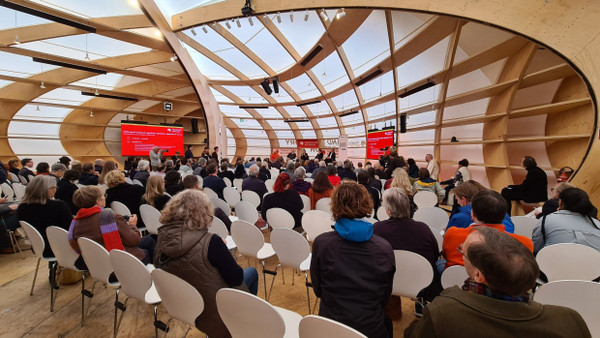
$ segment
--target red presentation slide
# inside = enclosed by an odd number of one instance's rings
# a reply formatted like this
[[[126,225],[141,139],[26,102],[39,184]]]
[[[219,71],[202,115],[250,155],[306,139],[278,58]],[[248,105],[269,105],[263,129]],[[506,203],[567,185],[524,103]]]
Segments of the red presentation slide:
[[[183,143],[183,126],[178,126],[141,124],[127,123],[121,123],[121,144],[122,156],[139,156],[148,157],[150,151],[155,146],[168,150],[162,154],[172,156],[177,151],[184,154]]]
[[[394,129],[385,129],[387,130],[376,131],[372,131],[368,132],[367,137],[367,159],[379,159],[379,156],[384,154],[384,151],[380,150],[383,148],[392,146],[394,141]]]

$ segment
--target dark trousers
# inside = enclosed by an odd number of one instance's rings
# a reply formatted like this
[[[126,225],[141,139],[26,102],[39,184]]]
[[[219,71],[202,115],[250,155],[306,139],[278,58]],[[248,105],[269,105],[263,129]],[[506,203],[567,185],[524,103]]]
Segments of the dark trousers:
[[[501,193],[502,197],[506,200],[507,204],[507,211],[510,217],[511,214],[512,204],[513,199],[518,201],[523,199],[523,192],[517,189],[507,187],[502,189]]]

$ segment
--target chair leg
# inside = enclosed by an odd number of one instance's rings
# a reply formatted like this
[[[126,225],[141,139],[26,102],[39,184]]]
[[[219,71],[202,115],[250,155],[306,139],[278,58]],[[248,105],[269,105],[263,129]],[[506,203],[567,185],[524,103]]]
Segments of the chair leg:
[[[158,326],[156,325],[158,320],[157,319],[157,312],[158,304],[155,305],[153,310],[154,314],[154,320],[155,334],[155,338],[158,338]]]
[[[117,338],[119,328],[121,324],[124,314],[126,310],[126,305],[130,297],[127,297],[123,303],[119,302],[119,299],[118,301],[120,290],[120,286],[116,291],[116,297],[114,307],[115,305],[114,324],[114,335],[113,337]],[[118,322],[117,320],[117,316],[118,310],[121,310],[121,314],[118,319]]]
[[[58,284],[58,278],[65,268],[61,266],[61,269],[54,274],[53,278],[53,282],[51,285],[51,301],[50,310],[52,313],[54,309],[55,299],[56,299],[59,287]],[[56,269],[58,267],[58,263],[54,263],[56,264],[52,267],[52,269]]]
[[[7,230],[12,247],[14,252],[16,253],[18,249],[20,255],[22,259],[25,259],[25,257],[24,257],[21,249],[17,239],[14,231],[8,230]]]
[[[282,281],[283,285],[285,285],[285,281],[284,270],[285,270],[283,266],[282,267],[281,273],[282,275]]]
[[[93,297],[96,283],[95,279],[92,285],[91,291],[84,289],[84,285],[82,280],[82,319],[81,326],[82,328],[85,324],[85,319],[89,310],[91,306],[91,298]],[[88,305],[87,312],[85,309],[84,296],[90,298],[90,302],[89,300]]]
[[[308,276],[306,272],[304,272],[305,276],[305,281],[307,297],[307,301],[309,314],[311,314],[311,308],[310,299],[309,286],[313,286],[308,282]]]
[[[264,265],[264,261],[261,261],[261,263],[263,267],[263,273],[265,292],[265,300],[268,301],[272,292],[272,290],[274,283],[275,278],[277,274],[277,270],[281,264],[279,264],[276,266],[274,271],[268,270],[265,269]],[[273,275],[272,283],[271,284],[268,295],[267,296],[266,285],[266,274],[270,274]]]
[[[42,257],[38,258],[36,269],[34,275],[34,276],[30,293],[30,295],[33,295],[33,292],[35,284],[36,281],[39,268],[40,260],[41,262],[41,258]]]

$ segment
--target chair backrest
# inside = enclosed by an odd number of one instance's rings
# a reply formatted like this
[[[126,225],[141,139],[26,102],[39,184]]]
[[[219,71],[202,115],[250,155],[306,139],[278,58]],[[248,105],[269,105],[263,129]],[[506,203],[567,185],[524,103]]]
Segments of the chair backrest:
[[[396,271],[394,275],[392,295],[394,295],[415,298],[420,291],[431,283],[434,275],[432,266],[423,256],[409,251],[401,250],[394,250],[396,266]]]
[[[226,238],[228,235],[228,233],[226,225],[217,217],[213,217],[213,220],[207,230],[210,233],[217,234],[222,238]]]
[[[133,181],[130,177],[126,176],[125,179],[126,183],[131,184],[133,184]]]
[[[122,216],[131,216],[131,213],[127,206],[121,202],[117,201],[112,201],[110,207],[116,214],[118,214]]]
[[[281,228],[277,228],[272,231],[270,236],[271,244],[281,264],[287,266],[302,270],[300,268],[301,264],[310,256],[310,249],[308,241],[299,233],[291,229]]]
[[[276,168],[271,168],[270,170],[271,174],[271,178],[274,179],[276,179],[280,173],[280,170]]]
[[[23,185],[27,185],[28,181],[27,180],[24,176],[20,175],[18,175],[19,180]]]
[[[413,218],[416,221],[420,221],[428,225],[432,228],[436,229],[441,230],[445,229],[449,221],[449,217],[446,211],[440,208],[431,206],[425,206],[421,207],[415,211]]]
[[[143,187],[144,186],[142,182],[137,179],[133,179],[133,184],[138,185]]]
[[[314,181],[315,180],[311,177],[306,177],[305,180],[306,181],[312,184]],[[308,172],[307,174],[309,174]]]
[[[148,204],[141,204],[140,207],[140,215],[146,228],[148,232],[155,235],[158,234],[158,228],[162,225],[160,222],[161,212],[154,207]]]
[[[121,285],[121,291],[130,296],[138,300],[145,301],[147,292],[152,286],[152,279],[149,271],[147,270],[145,265],[137,258],[128,252],[120,250],[112,250],[109,254],[110,261],[114,270],[114,272]]]
[[[290,229],[294,228],[295,222],[294,218],[289,212],[284,209],[280,208],[269,208],[266,213],[266,220],[269,225],[274,229],[279,228],[286,228]]]
[[[11,182],[19,182],[19,179],[17,175],[11,172],[8,172],[9,178]]]
[[[327,337],[361,338],[368,338],[358,331],[342,323],[324,317],[313,315],[307,315],[300,321],[299,330],[299,338]]]
[[[19,183],[15,183],[13,184],[13,188],[15,195],[15,200],[19,201],[24,197],[26,188],[25,185]]]
[[[225,200],[228,204],[230,208],[234,208],[237,203],[241,200],[240,193],[239,191],[234,188],[230,187],[226,187],[223,191],[223,195]]]
[[[306,232],[307,238],[311,243],[319,235],[326,232],[333,231],[331,227],[335,222],[333,221],[330,213],[320,210],[310,210],[303,214],[302,221],[302,227]]]
[[[581,316],[587,325],[592,337],[596,337],[600,336],[600,322],[598,319],[598,305],[600,302],[600,283],[588,281],[581,281],[565,280],[551,282],[543,285],[538,288],[534,295],[534,300],[539,303],[553,305],[568,307],[578,312]]]
[[[72,270],[80,270],[75,267],[75,261],[79,258],[79,254],[75,252],[75,251],[70,245],[68,237],[68,232],[65,230],[56,226],[51,226],[46,229],[46,233],[49,244],[52,250],[59,265]]]
[[[381,191],[385,190],[385,184],[387,180],[385,179],[380,179],[381,185]]]
[[[376,214],[379,221],[382,221],[387,220],[390,218],[387,213],[386,209],[382,204],[377,210]]]
[[[192,285],[180,278],[172,274],[160,269],[154,269],[151,273],[152,278],[162,302],[170,316],[182,321],[195,328],[195,319],[204,311],[204,302],[200,293]]]
[[[4,198],[8,200],[12,200],[14,196],[14,192],[12,188],[7,182],[0,184],[0,187],[4,196]]]
[[[532,239],[533,230],[539,221],[535,217],[517,216],[512,216],[511,219],[514,225],[514,233],[520,235],[525,236]]]
[[[230,216],[231,214],[231,210],[227,202],[224,201],[218,198],[211,198],[211,202],[214,208],[218,208],[222,210],[227,216]]]
[[[331,209],[330,205],[331,201],[331,198],[326,197],[318,200],[315,205],[315,209],[317,210],[321,210],[326,212],[331,213]]]
[[[432,227],[429,227],[433,234],[436,239],[438,246],[439,252],[443,251],[442,250],[443,239],[443,235],[445,232],[444,230],[440,230]]]
[[[222,288],[217,293],[216,298],[218,311],[222,319],[233,338],[241,338],[284,337],[286,330],[284,320],[274,307],[264,300],[247,292],[228,288]]]
[[[219,198],[216,192],[215,193],[212,189],[205,187],[207,188],[203,188],[203,193],[210,199],[217,199]]]
[[[579,280],[590,281],[600,277],[600,253],[594,249],[584,245],[572,243],[561,243],[548,246],[541,249],[538,253],[536,257],[540,270],[547,276],[549,282],[560,280]]]
[[[413,200],[414,202],[417,206],[419,208],[427,206],[435,206],[438,202],[438,198],[436,194],[432,192],[428,191],[418,191],[414,196]]]
[[[236,215],[238,219],[246,221],[252,224],[256,223],[258,219],[258,213],[255,206],[250,203],[246,201],[239,201],[235,207]]]
[[[203,187],[203,179],[201,175],[195,175],[197,178],[198,179],[198,183],[199,187]]]
[[[45,243],[43,238],[39,231],[26,221],[19,221],[19,222],[31,244],[31,246],[36,256],[42,257],[43,253],[45,249]]]
[[[268,191],[269,192],[273,192],[274,182],[275,184],[276,179],[272,178],[270,179],[268,179],[264,182],[266,187]]]
[[[109,254],[104,247],[92,240],[84,237],[79,237],[77,242],[84,260],[92,277],[97,280],[107,284],[114,284],[107,282],[113,270],[111,262],[109,258]]]
[[[302,198],[303,205],[302,212],[304,213],[310,210],[311,210],[311,204],[310,199],[307,195],[301,194],[300,193],[301,200]]]
[[[188,176],[186,175],[193,173],[190,171],[186,171],[181,170],[177,171],[179,172],[181,177],[184,178],[182,177]]]
[[[444,289],[457,285],[459,287],[463,285],[465,281],[468,277],[465,267],[461,265],[456,265],[448,267],[444,270],[441,276],[441,284]]]
[[[240,192],[242,191],[242,187],[243,179],[239,178],[235,178],[233,181],[233,186]]]
[[[260,205],[261,201],[260,197],[256,192],[249,190],[246,190],[242,191],[241,196],[242,201],[245,201],[250,203],[256,208]]]
[[[256,257],[258,252],[264,246],[264,238],[262,232],[253,224],[240,220],[232,222],[231,229],[231,235],[238,248],[239,253],[245,256],[252,257]]]
[[[226,187],[232,187],[232,183],[230,179],[225,177],[223,177],[223,181],[225,182]]]

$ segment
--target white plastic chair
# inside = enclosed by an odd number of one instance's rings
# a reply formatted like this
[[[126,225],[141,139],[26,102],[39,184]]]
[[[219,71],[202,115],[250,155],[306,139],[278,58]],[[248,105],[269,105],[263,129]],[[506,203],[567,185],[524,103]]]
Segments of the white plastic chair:
[[[302,226],[306,234],[308,241],[313,242],[316,237],[321,234],[326,232],[333,231],[332,226],[334,222],[330,213],[320,210],[311,210],[303,214],[302,221]]]
[[[223,191],[223,195],[225,200],[228,204],[230,208],[234,208],[237,203],[241,200],[240,192],[234,188],[230,187],[226,187]]]
[[[109,281],[110,277],[113,272],[113,268],[107,251],[104,247],[92,240],[81,236],[77,241],[80,250],[89,272],[94,281],[91,290],[82,290],[82,294],[90,298],[90,302],[94,294],[96,283],[99,282],[107,286],[118,288],[121,284],[117,281]],[[82,314],[82,321],[81,326],[84,326],[86,314]],[[82,307],[84,307],[84,300],[82,300]],[[117,301],[118,299],[118,292],[117,294]]]
[[[239,254],[249,258],[252,257],[257,259],[261,264],[263,268],[263,276],[265,297],[268,301],[266,281],[266,271],[264,261],[276,254],[271,244],[264,242],[264,238],[262,233],[254,224],[239,220],[233,222],[231,226],[231,235],[235,243],[236,243]],[[276,275],[277,268],[276,266],[275,271],[267,271],[271,274]]]
[[[219,198],[216,192],[209,188],[203,188],[203,193],[210,199],[217,199]]]
[[[237,178],[233,180],[233,186],[240,192],[242,191],[242,187],[243,179],[239,178]]]
[[[154,269],[151,273],[152,279],[160,298],[170,317],[167,323],[164,327],[164,331],[168,331],[168,326],[172,318],[178,319],[191,327],[186,332],[186,336],[190,329],[195,326],[195,320],[204,311],[204,302],[202,297],[198,290],[182,279],[172,274],[160,269]],[[159,323],[160,327],[165,324]]]
[[[381,189],[380,193],[381,192],[385,190],[385,184],[387,180],[385,179],[380,179],[381,185]]]
[[[199,187],[203,187],[203,179],[201,175],[194,175],[197,177],[198,181],[198,185]]]
[[[254,224],[258,221],[258,213],[255,206],[250,203],[246,201],[239,201],[235,206],[236,215],[238,219]]]
[[[161,212],[154,207],[148,204],[141,204],[140,207],[140,217],[142,218],[143,222],[146,226],[147,231],[151,234],[158,235],[158,228],[163,225],[160,222]]]
[[[54,257],[47,257],[42,255],[45,249],[45,244],[44,240],[42,236],[37,229],[28,223],[24,221],[19,221],[19,222],[31,244],[32,249],[34,253],[38,258],[30,293],[32,296],[37,276],[40,262],[42,259],[50,263],[50,268],[51,270],[55,269],[57,259]],[[50,286],[51,290],[51,305],[50,310],[53,311],[54,299],[54,291],[56,284],[56,279],[52,277],[53,281]],[[55,276],[52,272],[50,276]]]
[[[264,182],[266,187],[269,193],[270,192],[274,192],[273,187],[276,180],[277,179],[272,178],[270,179],[268,179]]]
[[[227,202],[224,201],[218,198],[211,198],[211,202],[214,208],[218,208],[222,210],[227,216],[230,216],[231,214],[231,210]]]
[[[585,322],[593,338],[600,336],[600,322],[598,319],[598,305],[600,302],[600,283],[585,281],[564,280],[562,281],[556,281],[540,286],[534,294],[534,300],[539,303],[553,305],[568,307],[578,312]]]
[[[229,234],[226,225],[218,218],[213,216],[213,220],[211,224],[207,230],[208,232],[219,235],[219,236],[225,240],[227,247],[229,250],[233,250],[237,247],[233,239]]]
[[[311,203],[310,199],[307,195],[301,194],[300,194],[303,204],[302,212],[304,213],[310,210],[311,210]]]
[[[533,230],[537,224],[538,220],[534,217],[518,216],[512,216],[511,219],[514,225],[514,234],[525,236],[532,239]]]
[[[86,271],[76,268],[75,263],[79,257],[79,256],[70,245],[68,237],[68,232],[65,230],[56,226],[51,226],[46,228],[46,232],[49,244],[55,256],[56,260],[60,267],[56,274],[57,279],[60,274],[67,268],[76,271]],[[51,312],[53,311],[55,299],[58,292],[58,284],[55,285],[56,292],[53,299],[51,299]],[[84,290],[85,278],[85,274],[82,274],[81,279],[81,285],[82,291]],[[83,322],[84,310],[84,296],[82,292],[82,305],[81,309],[82,317]]]
[[[594,249],[584,245],[572,243],[561,243],[548,246],[541,249],[538,253],[536,257],[540,270],[545,274],[549,282],[560,280],[579,280],[590,281],[600,277],[600,253]]]
[[[13,173],[9,171],[8,173],[10,181],[13,182],[19,182],[19,180],[18,176]]]
[[[394,275],[392,295],[408,297],[414,299],[415,299],[420,291],[432,283],[434,275],[432,266],[423,256],[409,251],[401,250],[394,250],[396,266],[396,271]]]
[[[315,205],[315,210],[321,210],[326,212],[331,213],[330,202],[331,204],[331,198],[326,197],[318,200]]]
[[[2,183],[1,185],[0,183],[0,187],[3,195],[6,200],[11,201],[14,199],[14,192],[11,186],[7,183]]]
[[[274,179],[275,180],[278,176],[280,174],[280,170],[276,168],[272,168],[270,169],[271,175],[271,179]]]
[[[14,183],[13,185],[13,189],[15,193],[15,201],[19,201],[24,197],[26,188],[25,185],[23,185],[19,183]]]
[[[111,202],[110,208],[116,213],[124,217],[130,217],[131,213],[127,206],[121,202],[117,201],[112,201],[114,202]]]
[[[109,254],[110,261],[114,270],[114,272],[120,283],[121,287],[116,293],[114,325],[113,326],[114,337],[116,337],[125,311],[128,300],[132,297],[149,305],[154,305],[154,323],[157,323],[157,307],[161,300],[153,284],[150,272],[146,266],[137,258],[128,252],[119,250],[112,250]],[[121,290],[128,296],[123,303],[119,301],[119,294]],[[155,336],[158,336],[158,327],[155,325]],[[117,316],[118,310],[121,310],[121,314],[117,322]]]
[[[284,269],[284,265],[300,271],[305,274],[305,283],[307,296],[308,310],[311,313],[309,286],[307,271],[310,269],[311,257],[310,249],[308,241],[298,232],[287,228],[275,228],[270,235],[271,244],[282,266],[282,280],[285,285]],[[294,273],[292,273],[292,285],[294,285]]]
[[[441,284],[444,289],[455,286],[456,285],[460,287],[464,284],[465,281],[468,277],[465,267],[461,265],[454,265],[449,267],[444,270],[441,276]]]
[[[416,210],[413,217],[413,220],[422,222],[439,231],[444,230],[449,222],[449,218],[448,213],[444,210],[440,208],[431,206],[424,206]]]
[[[255,208],[259,207],[261,203],[261,199],[259,195],[255,192],[250,190],[246,190],[242,191],[241,196],[242,201],[246,201],[252,204]]]
[[[144,187],[143,183],[137,179],[133,179],[133,184],[138,185]]]
[[[284,209],[280,208],[271,208],[266,211],[266,220],[269,225],[274,229],[279,228],[283,228],[294,229],[295,221],[293,217],[289,212]]]
[[[27,185],[28,181],[27,180],[24,176],[20,175],[18,175],[19,181],[22,183],[20,184]]]
[[[438,198],[436,194],[432,192],[428,191],[418,191],[414,196],[413,201],[417,206],[419,208],[429,206],[435,206],[438,202]]]
[[[306,177],[305,180],[306,181],[312,184],[314,181],[315,180],[311,177]],[[310,173],[307,173],[308,176]]]
[[[264,300],[247,292],[228,288],[223,288],[218,291],[216,297],[218,311],[223,321],[231,334],[233,338],[253,338],[276,337],[298,337],[299,324],[302,318],[299,314],[282,308],[275,307]]]
[[[131,178],[126,176],[125,179],[126,183],[130,184],[134,184],[132,179]]]
[[[324,317],[313,315],[307,315],[300,321],[299,332],[300,338],[328,337],[359,338],[368,338],[358,331],[342,323]]]
[[[379,207],[376,213],[378,220],[381,221],[387,220],[390,218],[387,213],[386,209],[383,205]]]
[[[225,177],[223,177],[223,181],[225,182],[226,187],[232,187],[232,183],[230,179]]]
[[[443,235],[445,232],[444,230],[440,230],[432,227],[429,227],[433,234],[436,239],[438,246],[439,252],[443,251],[442,250],[443,239]]]

